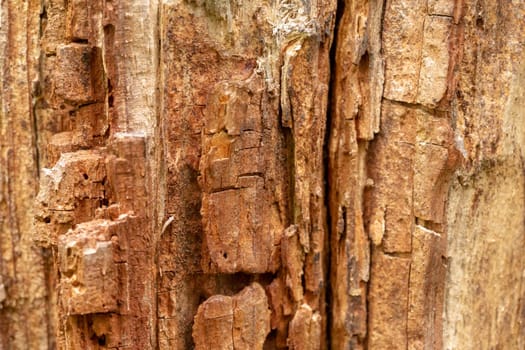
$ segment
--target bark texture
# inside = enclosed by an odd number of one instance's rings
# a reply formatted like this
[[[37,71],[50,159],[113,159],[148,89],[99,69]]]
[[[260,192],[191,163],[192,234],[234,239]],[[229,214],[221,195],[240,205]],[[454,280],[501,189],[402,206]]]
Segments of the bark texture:
[[[525,162],[525,120],[524,116],[525,98],[525,51],[523,42],[525,6],[522,2],[500,2],[480,1],[465,4],[462,31],[463,48],[456,73],[457,89],[453,100],[456,143],[464,156],[464,164],[453,181],[447,207],[449,233],[448,270],[444,320],[444,336],[446,349],[462,348],[466,349],[521,348],[525,346],[523,322],[525,317],[523,275],[525,260],[522,253],[525,242]],[[484,334],[475,338],[473,334]]]
[[[525,6],[522,1],[454,0],[264,0],[250,1],[228,0],[4,0],[0,6],[0,349],[520,349],[525,346],[523,281],[525,234],[525,57],[523,45]]]

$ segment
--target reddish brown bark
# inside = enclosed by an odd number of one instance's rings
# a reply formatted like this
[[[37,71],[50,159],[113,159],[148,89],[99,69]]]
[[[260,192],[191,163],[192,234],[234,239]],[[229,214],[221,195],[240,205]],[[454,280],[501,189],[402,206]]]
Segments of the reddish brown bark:
[[[440,349],[523,348],[523,279],[524,136],[523,6],[519,1],[435,0],[202,1],[46,0],[41,2],[9,0],[0,4],[0,263],[0,349]]]

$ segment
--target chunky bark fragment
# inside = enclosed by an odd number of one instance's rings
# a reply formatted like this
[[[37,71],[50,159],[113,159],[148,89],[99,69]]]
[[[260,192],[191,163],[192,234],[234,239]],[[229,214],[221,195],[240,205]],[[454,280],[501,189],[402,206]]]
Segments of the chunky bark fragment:
[[[425,17],[427,2],[424,0],[391,0],[386,2],[384,17],[382,39],[382,47],[384,52],[385,68],[385,80],[384,97],[390,100],[408,102],[414,102],[417,95],[420,69],[421,64]]]
[[[449,40],[452,18],[440,16],[426,16],[423,31],[423,35],[421,51],[421,61],[419,64],[419,81],[417,87],[417,95],[415,99],[417,102],[423,105],[435,107],[444,97],[448,87],[449,55]]]
[[[365,230],[363,218],[363,194],[366,186],[370,186],[373,180],[368,179],[366,172],[366,158],[367,140],[371,140],[379,130],[384,75],[383,60],[381,56],[381,33],[383,10],[383,1],[349,1],[344,3],[342,16],[338,26],[335,51],[335,61],[331,101],[332,123],[330,127],[328,144],[329,148],[329,204],[331,224],[330,252],[331,256],[331,293],[332,297],[331,314],[332,325],[331,332],[331,346],[336,349],[362,349],[365,345],[367,333],[367,283],[369,279],[370,259],[369,236]]]
[[[381,132],[372,146],[370,153],[369,173],[374,185],[372,193],[372,200],[369,205],[370,217],[369,231],[372,241],[376,245],[384,244],[385,252],[396,253],[406,253],[411,251],[411,236],[414,222],[413,209],[413,172],[416,131],[416,109],[393,103],[387,102],[383,104],[382,117],[382,127]]]
[[[67,6],[66,29],[66,34],[69,40],[76,41],[87,40],[90,38],[91,34],[90,16],[93,12],[94,6],[88,6],[87,0],[74,0],[66,2]]]
[[[118,288],[118,270],[113,260],[113,245],[106,233],[107,223],[89,222],[78,226],[74,231],[62,236],[58,245],[59,259],[59,268],[61,273],[60,290],[60,300],[67,313],[71,315],[79,315],[95,313],[117,312],[117,299],[121,293]]]
[[[262,273],[277,270],[279,261],[277,251],[283,230],[283,224],[274,203],[278,200],[267,185],[271,179],[266,173],[263,163],[273,145],[263,131],[260,107],[262,100],[261,77],[255,76],[247,81],[218,84],[208,98],[208,103],[205,113],[205,120],[203,140],[203,154],[201,161],[202,186],[204,191],[202,210],[205,239],[205,254],[204,268],[211,271],[231,273],[238,272]]]
[[[94,70],[102,64],[100,54],[100,50],[83,44],[69,44],[67,45],[59,45],[57,48],[57,57],[55,69],[55,73],[53,79],[55,83],[55,89],[54,93],[61,99],[73,105],[92,103],[101,100],[104,96],[104,87],[101,76],[102,72]]]
[[[106,176],[103,157],[99,154],[89,151],[78,151],[78,152],[62,154],[60,159],[52,169],[44,169],[41,175],[40,190],[37,199],[36,224],[37,234],[35,238],[45,246],[57,244],[59,235],[63,234],[74,225],[83,222],[88,221],[95,216],[96,209],[100,207],[101,202],[104,198],[104,186],[103,182]]]
[[[447,0],[427,2],[420,0],[405,1],[391,0],[386,3],[383,31],[383,43],[385,62],[385,88],[384,95],[386,99],[435,107],[443,99],[448,87],[448,76],[450,56],[449,49],[449,37],[451,30],[451,10],[454,4]]]
[[[300,349],[313,350],[321,349],[323,346],[322,332],[321,328],[322,326],[321,317],[319,313],[313,311],[307,304],[303,304],[299,308],[294,317],[290,323],[289,337],[288,342],[288,348],[296,350]]]
[[[152,219],[156,206],[148,206],[150,191],[156,188],[150,184],[150,170],[155,168],[145,154],[155,155],[155,148],[149,144],[155,122],[156,28],[156,2],[145,5],[124,2],[78,1],[65,2],[51,0],[43,2],[40,73],[35,106],[40,145],[41,177],[36,209],[36,239],[50,253],[47,264],[48,288],[53,291],[58,285],[58,293],[50,292],[49,303],[59,349],[113,347],[155,348],[154,270],[143,267],[152,265],[155,248],[153,230],[157,223]]]
[[[195,349],[249,349],[262,350],[267,336],[270,330],[270,312],[266,295],[263,288],[258,283],[254,283],[232,297],[220,295],[214,295],[199,306],[195,319],[193,330],[193,336],[195,340]]]

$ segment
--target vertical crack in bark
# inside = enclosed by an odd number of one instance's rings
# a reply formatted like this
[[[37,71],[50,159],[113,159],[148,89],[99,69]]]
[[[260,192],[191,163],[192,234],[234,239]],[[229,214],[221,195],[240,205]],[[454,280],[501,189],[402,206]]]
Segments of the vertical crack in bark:
[[[57,306],[53,304],[53,295],[55,289],[53,273],[53,268],[55,270],[53,252],[50,248],[39,247],[42,257],[44,280],[44,285],[46,289],[45,298],[45,314],[46,320],[47,342],[48,348],[52,349],[56,348],[55,320],[53,314]],[[41,149],[44,142],[40,136],[39,113],[40,106],[44,101],[44,82],[44,71],[45,53],[39,43],[38,67],[38,79],[32,87],[33,101],[32,100],[33,125],[35,137],[34,142],[38,179],[40,179],[40,173],[44,165],[43,158],[45,151]],[[45,0],[40,0],[40,9],[38,19],[38,43],[43,39],[47,16],[46,5]]]
[[[38,68],[36,81],[32,81],[30,77],[30,71],[28,68],[28,84],[30,84],[30,94],[28,103],[31,108],[31,119],[33,135],[33,141],[34,158],[37,182],[40,176],[41,162],[41,141],[39,135],[38,117],[37,113],[38,105],[42,99],[42,81],[43,77],[42,72],[42,50],[37,50],[39,51],[37,67]],[[44,0],[41,0],[40,5],[40,9],[38,19],[38,44],[42,38],[43,32],[43,20],[45,16]],[[27,42],[31,39],[27,33]],[[30,18],[26,20],[29,22]],[[27,24],[29,28],[29,23],[27,23]]]
[[[373,186],[373,181],[367,178],[369,161],[367,157],[369,145],[379,131],[381,103],[383,87],[383,64],[381,56],[381,43],[380,36],[383,1],[340,1],[335,47],[332,51],[333,70],[331,88],[331,125],[329,149],[328,179],[330,183],[329,194],[331,237],[330,245],[331,259],[331,347],[338,349],[349,348],[362,349],[366,347],[368,314],[367,301],[370,265],[370,250],[369,236],[366,229],[367,217],[364,198],[369,188]],[[377,234],[382,235],[379,229]]]
[[[336,83],[336,64],[337,66],[336,54],[338,43],[338,33],[344,11],[345,0],[337,0],[335,19],[333,27],[332,41],[329,60],[330,64],[330,76],[328,96],[329,96],[326,117],[326,125],[323,148],[323,164],[324,168],[323,172],[325,181],[324,184],[326,217],[325,222],[327,232],[326,239],[326,283],[326,289],[325,300],[327,312],[326,313],[326,343],[327,349],[332,349],[332,335],[333,317],[332,313],[333,301],[333,292],[331,276],[332,272],[332,249],[334,248],[331,243],[332,237],[335,233],[332,228],[331,192],[336,190],[331,182],[330,171],[330,141],[332,136],[332,125],[333,121],[332,116],[335,106],[334,86]]]

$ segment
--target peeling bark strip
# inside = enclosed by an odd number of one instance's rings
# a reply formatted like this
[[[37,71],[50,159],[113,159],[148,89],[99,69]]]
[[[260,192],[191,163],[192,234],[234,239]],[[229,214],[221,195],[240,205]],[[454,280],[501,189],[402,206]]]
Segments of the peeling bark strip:
[[[374,185],[367,190],[365,220],[372,243],[371,278],[368,294],[368,348],[441,348],[444,266],[441,258],[444,254],[446,234],[444,210],[449,181],[456,165],[457,153],[454,147],[450,106],[446,99],[446,90],[454,88],[447,79],[450,64],[456,52],[449,51],[450,44],[453,1],[433,2],[429,4],[425,1],[402,2],[393,0],[386,2],[382,35],[384,52],[385,72],[384,99],[382,105],[380,132],[370,146],[367,163],[368,175]],[[431,238],[432,244],[424,243]]]
[[[335,48],[335,70],[331,103],[332,117],[329,153],[329,188],[331,228],[332,347],[339,349],[369,349],[439,348],[441,344],[441,316],[443,292],[444,268],[439,257],[444,254],[444,244],[446,235],[444,211],[449,179],[454,170],[456,156],[446,91],[453,88],[448,79],[449,63],[456,53],[449,51],[454,1],[404,1],[388,0],[383,1],[346,1],[342,7]],[[421,232],[431,235],[433,244],[425,244],[426,238]]]
[[[0,1],[0,314],[0,349],[461,349],[524,348],[523,299],[525,181],[524,66],[525,5],[518,1],[454,0],[267,0],[249,1],[215,0],[25,0]]]

